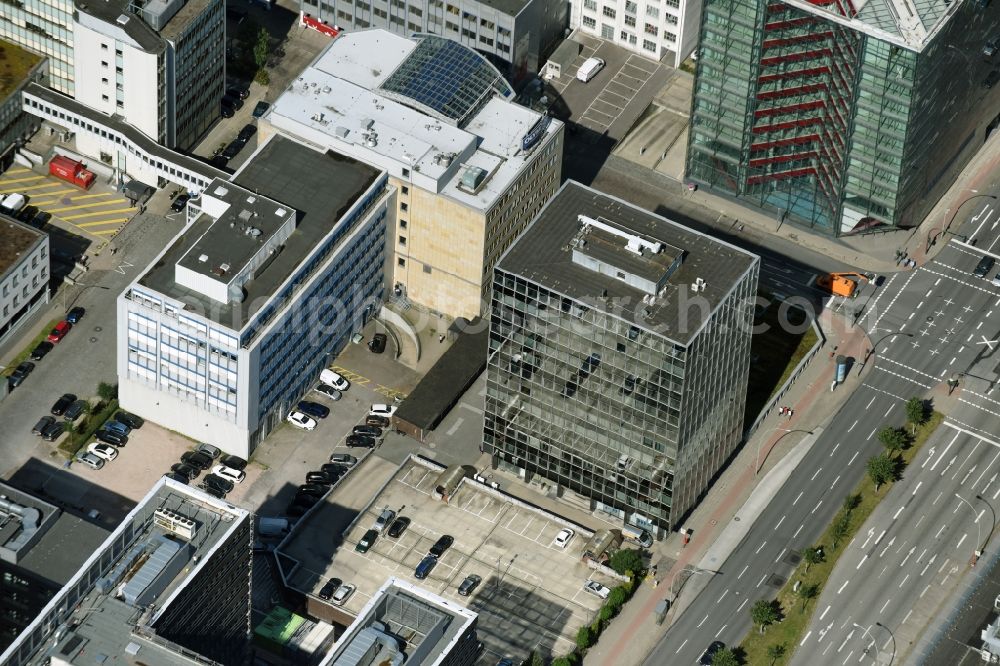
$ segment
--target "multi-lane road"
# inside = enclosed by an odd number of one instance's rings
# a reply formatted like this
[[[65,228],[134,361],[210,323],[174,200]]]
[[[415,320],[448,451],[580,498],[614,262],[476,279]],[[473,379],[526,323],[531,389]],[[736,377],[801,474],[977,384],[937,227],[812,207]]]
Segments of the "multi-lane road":
[[[892,274],[869,303],[860,324],[867,328],[874,348],[869,364],[875,367],[828,425],[802,462],[718,572],[664,635],[645,663],[650,666],[668,663],[694,663],[710,641],[738,644],[751,625],[748,609],[757,599],[772,598],[799,562],[801,550],[813,544],[840,506],[843,498],[865,473],[865,461],[882,450],[876,432],[885,425],[900,425],[905,419],[904,402],[914,396],[923,396],[949,379],[959,378],[958,406],[950,421],[969,434],[951,447],[956,458],[948,474],[958,474],[956,467],[967,456],[970,464],[988,465],[993,456],[981,462],[969,451],[977,446],[978,435],[1000,430],[1000,394],[990,398],[998,357],[994,357],[1000,332],[1000,289],[992,284],[993,271],[985,280],[972,276],[972,270],[1000,235],[993,208],[986,206],[955,231],[975,238],[976,246],[954,240],[932,262],[916,270]],[[936,530],[917,528],[901,559],[914,547],[914,559],[930,546]],[[905,572],[893,581],[913,594]],[[946,475],[940,491],[963,480],[964,471],[955,480]],[[866,627],[878,620],[857,615],[857,622]],[[893,620],[901,624],[903,615],[885,618],[888,627]],[[841,613],[835,626],[843,625],[847,616]],[[967,516],[966,530],[974,528],[971,516]],[[983,457],[991,445],[979,444]],[[880,590],[864,590],[863,595],[877,595]],[[854,596],[845,588],[848,606]],[[867,586],[855,585],[855,594]],[[940,555],[937,561],[954,557]],[[847,636],[845,629],[837,645]]]

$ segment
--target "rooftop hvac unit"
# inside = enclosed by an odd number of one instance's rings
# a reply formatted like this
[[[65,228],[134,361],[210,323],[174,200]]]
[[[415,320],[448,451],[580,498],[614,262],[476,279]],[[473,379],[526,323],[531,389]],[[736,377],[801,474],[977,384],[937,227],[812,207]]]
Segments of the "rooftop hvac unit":
[[[154,513],[154,524],[159,527],[169,532],[188,540],[192,540],[196,534],[197,528],[195,521],[182,515],[172,511],[164,509],[157,509]]]

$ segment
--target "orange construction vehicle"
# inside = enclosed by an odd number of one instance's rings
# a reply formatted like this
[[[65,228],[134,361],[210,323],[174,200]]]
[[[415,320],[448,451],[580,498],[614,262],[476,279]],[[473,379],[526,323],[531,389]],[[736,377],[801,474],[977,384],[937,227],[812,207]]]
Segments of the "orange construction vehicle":
[[[873,278],[869,275],[853,272],[846,272],[842,273],[831,273],[818,276],[815,283],[818,289],[826,291],[835,296],[854,297],[856,293],[860,281],[869,281]]]

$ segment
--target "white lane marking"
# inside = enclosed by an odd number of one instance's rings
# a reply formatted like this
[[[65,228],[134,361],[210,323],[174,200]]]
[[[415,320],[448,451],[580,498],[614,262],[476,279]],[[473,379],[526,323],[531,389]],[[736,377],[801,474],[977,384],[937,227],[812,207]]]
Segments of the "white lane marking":
[[[945,529],[947,525],[942,525],[938,532],[936,533],[934,538],[937,539]]]
[[[855,452],[855,453],[850,460],[849,459],[848,466],[849,466],[853,463],[857,456],[858,456],[859,452]]]
[[[959,548],[967,537],[969,533],[965,533],[956,545],[956,548]]]
[[[793,502],[793,506],[797,504],[798,500],[803,496],[804,491],[801,491],[797,496]]]
[[[950,562],[950,558],[947,558],[942,564],[937,573],[940,574],[948,564]]]
[[[738,613],[741,611],[748,601],[748,599],[744,599],[740,606],[738,607],[736,612]]]
[[[783,515],[776,525],[775,524],[774,530],[777,531],[777,530],[786,518],[786,515]]]
[[[833,456],[840,444],[840,442],[836,443],[832,449],[831,448],[830,457],[832,457]]]
[[[766,541],[763,541],[756,551],[755,554],[759,554],[766,544]]]
[[[823,620],[831,608],[831,605],[828,605],[819,618],[819,620]]]
[[[927,592],[930,587],[930,584],[927,584],[919,596],[919,598],[922,598],[926,592]]]
[[[814,474],[811,478],[810,481],[815,480],[818,475],[822,470],[823,468],[821,467],[816,470]]]
[[[840,588],[839,588],[837,593],[840,594],[843,590],[848,585],[849,581],[845,581]]]
[[[749,565],[746,565],[742,571],[740,573],[737,578],[738,579],[739,579],[745,574],[749,567]]]
[[[705,622],[708,618],[708,615],[706,615],[702,620],[696,627],[696,628],[700,628]]]
[[[888,416],[889,414],[892,410],[895,405],[895,403],[892,403],[886,411],[884,415],[884,416]]]
[[[714,637],[717,638],[728,625],[723,625],[718,631],[715,635]]]
[[[858,420],[856,420],[850,427],[847,431],[847,432],[851,432],[858,422]]]
[[[838,475],[831,485],[830,488],[832,490],[839,480],[841,478],[840,475]]]
[[[683,649],[688,641],[688,639],[685,639],[675,653],[675,654],[679,654],[682,649],[683,651]]]
[[[720,597],[717,602],[717,604],[721,603],[722,601],[728,593],[729,591],[728,589],[724,591]]]
[[[892,520],[896,520],[905,508],[905,504],[904,506],[900,506],[896,513],[893,516]]]
[[[915,496],[917,492],[922,484],[922,481],[919,481],[917,485],[915,487],[912,493],[912,496]]]
[[[905,624],[912,612],[912,609],[907,612],[907,613],[900,624]]]
[[[792,539],[794,540],[798,535],[801,530],[802,530],[804,525],[800,525],[796,531],[793,535]]]
[[[820,500],[814,508],[810,513],[812,514],[816,512],[822,504],[824,500]]]
[[[861,559],[856,567],[856,571],[857,569],[858,571],[868,558],[868,555],[866,554]]]
[[[767,578],[767,574],[765,574],[758,583],[756,587],[759,588]]]
[[[910,574],[907,574],[904,578],[902,582],[900,583],[899,588],[900,590],[903,587],[910,576]]]
[[[801,642],[800,643],[800,647],[803,646],[810,636],[811,636],[812,630],[810,630],[803,638]]]
[[[890,603],[891,599],[887,599],[885,603],[882,607],[879,612],[879,614],[882,614],[888,605]]]
[[[874,396],[868,404],[866,408],[866,410],[871,407],[877,396]]]

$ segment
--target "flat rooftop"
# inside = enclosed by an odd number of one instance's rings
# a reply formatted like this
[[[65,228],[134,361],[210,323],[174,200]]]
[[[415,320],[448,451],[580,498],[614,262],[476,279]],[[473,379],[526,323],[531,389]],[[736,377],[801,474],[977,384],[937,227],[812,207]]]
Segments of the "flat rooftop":
[[[4,214],[0,214],[0,278],[5,275],[7,271],[19,261],[21,257],[46,235],[45,234],[29,226],[23,224]]]
[[[17,663],[43,663],[48,661],[47,651],[50,647],[64,662],[74,664],[105,663],[99,656],[116,663],[142,663],[148,666],[174,666],[183,660],[162,638],[154,642],[136,632],[136,626],[146,634],[154,633],[155,620],[169,607],[175,595],[209,563],[212,552],[244,520],[249,519],[249,512],[162,477],[149,493],[102,544],[90,554],[87,561],[0,659],[3,664],[24,644],[38,646],[30,658]],[[166,528],[163,510],[175,517],[193,521],[193,534]],[[62,616],[56,609],[66,606],[75,610]],[[52,635],[59,626],[64,629],[54,641]],[[94,569],[102,559],[108,564],[102,569]],[[79,589],[80,597],[72,596]]]
[[[100,547],[108,537],[109,531],[82,518],[61,512],[40,541],[29,549],[20,566],[38,576],[63,586],[81,567],[89,555]]]
[[[244,285],[246,296],[242,302],[214,303],[201,293],[178,284],[175,279],[175,264],[186,259],[197,263],[202,253],[192,251],[211,231],[216,222],[209,216],[204,214],[180,233],[165,252],[139,280],[139,284],[185,304],[197,312],[205,313],[211,320],[240,331],[256,311],[262,307],[303,261],[315,251],[323,238],[332,233],[344,215],[372,186],[380,175],[379,171],[357,160],[331,152],[323,153],[276,134],[244,165],[227,187],[245,200],[248,196],[259,195],[277,202],[296,216],[298,225],[270,264]],[[212,245],[218,253],[225,244],[224,240]],[[229,222],[217,229],[223,239]],[[248,237],[239,241],[254,242]]]
[[[0,101],[6,100],[9,95],[21,85],[32,69],[41,61],[42,57],[8,41],[0,40]]]
[[[340,610],[354,617],[362,614],[390,576],[403,580],[452,602],[474,609],[479,615],[477,634],[497,660],[508,653],[524,657],[540,643],[559,655],[570,651],[578,628],[594,618],[601,601],[583,590],[584,583],[592,577],[610,588],[619,583],[589,569],[582,561],[584,547],[593,532],[467,478],[459,482],[447,503],[432,497],[445,467],[412,455],[389,475],[380,492],[358,510],[358,484],[370,474],[369,465],[380,475],[388,464],[377,456],[370,456],[303,518],[280,549],[279,559],[290,571],[288,586],[311,596],[310,603],[322,603],[314,596],[331,576],[358,587]],[[355,546],[386,506],[413,521],[399,538],[380,537],[368,553],[356,553]],[[426,579],[416,580],[414,568],[445,529],[455,540]],[[457,588],[468,575],[480,576],[481,582],[469,598],[457,595]],[[565,550],[553,546],[553,538],[567,525],[577,532]],[[348,512],[354,523],[341,527]]]
[[[694,338],[736,284],[757,267],[760,258],[748,252],[575,182],[567,180],[498,263],[498,269],[517,275],[597,309],[619,316],[680,344],[687,344]],[[652,303],[643,302],[650,293],[612,275],[593,270],[573,260],[574,251],[592,252],[607,260],[609,265],[655,277],[663,271],[666,263],[681,252],[680,264],[670,272]],[[646,249],[642,256],[625,248],[626,240],[592,229],[586,237],[593,241],[581,247],[578,241],[584,226],[580,219],[581,215],[650,241],[663,243],[662,257]],[[691,289],[700,277],[705,288],[696,293]],[[695,296],[704,301],[708,308],[689,303]]]
[[[86,0],[75,0],[74,4],[77,15],[83,17],[88,16],[98,20],[123,32],[144,50],[150,53],[159,53],[165,50],[165,43],[154,29],[146,23],[137,15],[129,12],[129,0],[104,0],[100,1]],[[82,24],[92,27],[93,23],[84,18]]]

